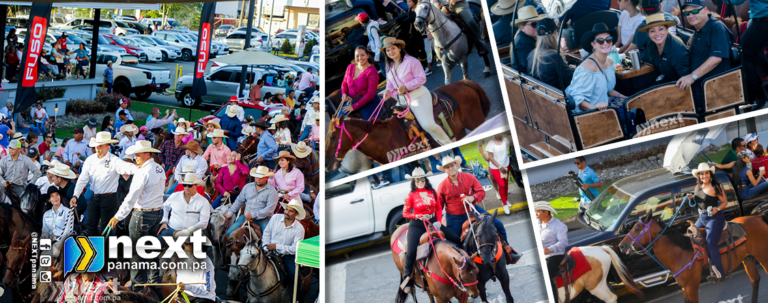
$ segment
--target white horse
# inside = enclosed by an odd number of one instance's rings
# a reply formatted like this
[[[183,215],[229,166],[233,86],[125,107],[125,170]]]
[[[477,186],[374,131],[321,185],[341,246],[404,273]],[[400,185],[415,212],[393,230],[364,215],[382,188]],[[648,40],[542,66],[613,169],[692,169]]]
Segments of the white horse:
[[[591,266],[591,270],[577,279],[570,285],[566,285],[569,289],[570,296],[569,300],[575,297],[586,288],[592,294],[607,303],[613,303],[617,302],[617,297],[612,291],[606,279],[612,264],[615,267],[622,282],[634,293],[640,297],[643,296],[642,292],[638,289],[626,267],[615,252],[608,246],[600,247],[579,247],[579,248]],[[559,302],[566,302],[566,295],[564,287],[558,287],[558,296]]]
[[[452,69],[457,64],[462,67],[463,79],[469,80],[468,65],[468,57],[471,51],[467,34],[463,33],[460,27],[446,16],[436,7],[427,0],[423,0],[415,7],[416,19],[414,23],[416,29],[423,33],[427,30],[431,32],[434,38],[435,48],[437,55],[441,59],[445,77],[445,85],[451,84]],[[486,77],[490,76],[490,62],[486,55],[484,59],[486,64],[485,68],[483,72]]]

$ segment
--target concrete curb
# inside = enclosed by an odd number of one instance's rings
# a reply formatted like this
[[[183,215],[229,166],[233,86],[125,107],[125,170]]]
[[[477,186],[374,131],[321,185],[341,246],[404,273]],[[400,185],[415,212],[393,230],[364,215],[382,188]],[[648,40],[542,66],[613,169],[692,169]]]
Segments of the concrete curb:
[[[525,202],[521,202],[513,204],[509,206],[511,212],[519,211],[528,208],[528,203],[526,200]],[[497,208],[491,209],[486,210],[487,212],[492,214],[495,210],[498,210],[499,214],[504,214],[504,210],[502,206]]]

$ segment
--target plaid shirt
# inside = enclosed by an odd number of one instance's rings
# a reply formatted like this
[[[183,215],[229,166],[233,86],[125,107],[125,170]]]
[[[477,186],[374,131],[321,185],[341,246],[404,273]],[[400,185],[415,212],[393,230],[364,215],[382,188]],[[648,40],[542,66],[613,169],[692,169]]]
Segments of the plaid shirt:
[[[175,167],[179,160],[185,153],[184,149],[181,148],[182,144],[176,147],[174,140],[166,140],[161,146],[159,155],[158,155],[161,165],[164,164],[168,167]]]

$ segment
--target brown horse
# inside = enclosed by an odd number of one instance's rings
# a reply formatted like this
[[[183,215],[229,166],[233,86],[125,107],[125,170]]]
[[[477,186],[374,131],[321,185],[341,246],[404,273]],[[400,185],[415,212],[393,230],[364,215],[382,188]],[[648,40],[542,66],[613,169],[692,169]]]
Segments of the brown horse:
[[[675,278],[677,283],[683,288],[685,302],[699,303],[698,290],[706,260],[694,260],[689,268],[684,268],[693,260],[696,253],[689,238],[671,229],[660,235],[665,226],[652,217],[652,212],[648,212],[646,216],[637,222],[630,231],[619,244],[619,249],[627,254],[638,249],[635,244],[646,246],[654,239],[659,238],[651,245],[658,261],[673,273],[679,273]],[[755,261],[763,265],[764,270],[768,270],[768,243],[764,240],[768,238],[768,215],[739,217],[731,221],[740,224],[748,235],[746,242],[732,249],[732,255],[734,262],[727,262],[728,257],[723,257],[724,269],[729,272],[739,267],[739,262],[743,263],[753,286],[752,303],[758,302],[758,290],[760,278]],[[633,242],[632,237],[638,240]]]
[[[39,233],[40,229],[32,218],[21,210],[18,206],[14,206],[3,203],[0,203],[0,243],[11,244],[16,238],[15,234],[18,230],[18,237],[25,237],[36,231]]]
[[[461,302],[467,302],[467,295],[475,298],[479,295],[479,291],[477,278],[479,270],[476,264],[472,261],[478,254],[470,256],[465,252],[449,242],[436,241],[434,245],[435,249],[431,254],[425,267],[433,274],[424,278],[421,270],[416,270],[413,280],[415,285],[420,286],[430,294],[430,301],[433,295],[438,303],[450,302],[452,298],[456,298]],[[398,236],[407,231],[408,225],[400,225],[390,239],[390,247],[397,245]],[[404,261],[392,248],[392,255],[394,262],[402,277],[404,270]],[[453,284],[437,281],[433,276],[437,276],[443,279],[447,273],[448,278],[461,284],[460,287],[467,291],[463,291]],[[398,289],[396,302],[401,303],[405,302],[407,295],[402,289]],[[415,302],[416,289],[412,289],[412,294]],[[427,286],[425,289],[422,280],[426,278]],[[418,262],[415,268],[419,268]],[[405,247],[408,243],[403,243]]]
[[[27,235],[25,239],[21,240],[17,238],[18,234],[15,230],[13,236],[13,241],[6,255],[7,264],[3,273],[3,283],[6,287],[11,289],[14,295],[22,299],[23,302],[31,302],[37,294],[31,288],[31,278],[32,272],[30,259],[31,255],[31,235]]]
[[[237,149],[246,161],[246,163],[250,162],[251,158],[255,158],[257,151],[257,147],[259,143],[259,137],[248,136],[244,139],[242,143]]]
[[[337,161],[341,161],[349,150],[355,145],[362,141],[358,147],[361,152],[373,160],[383,164],[389,163],[392,151],[407,149],[412,141],[396,118],[381,120],[375,123],[356,119],[347,119],[342,117],[331,120],[326,142],[326,172],[336,168]],[[452,117],[448,119],[452,130],[458,141],[466,135],[467,129],[473,130],[484,122],[490,111],[490,101],[483,88],[478,84],[469,80],[463,80],[436,88],[458,101],[457,106]],[[348,133],[342,134],[342,129],[346,129]]]

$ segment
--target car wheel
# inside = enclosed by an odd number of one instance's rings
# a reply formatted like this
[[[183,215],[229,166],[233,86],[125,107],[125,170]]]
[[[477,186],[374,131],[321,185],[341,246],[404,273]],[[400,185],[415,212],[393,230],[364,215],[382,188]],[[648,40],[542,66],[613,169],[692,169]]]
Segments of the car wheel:
[[[181,95],[181,101],[183,106],[188,107],[198,107],[202,100],[198,97],[199,98],[193,98],[191,95],[191,89],[186,89],[188,90],[183,91]]]
[[[126,35],[122,33],[121,33],[117,36],[121,36],[121,37]]]
[[[390,219],[387,226],[388,226],[388,233],[391,235],[398,227],[402,225],[407,224],[407,220],[403,217],[401,208],[397,208],[399,209],[396,209],[394,214]]]
[[[166,52],[162,52],[162,59],[160,59],[164,62],[170,61],[168,59],[168,56]]]
[[[134,91],[137,100],[142,100],[142,101],[147,99],[151,96],[152,92],[150,89],[142,89],[140,90]]]
[[[147,62],[148,60],[148,58],[146,54],[144,54],[140,56],[139,61],[142,62]]]
[[[127,81],[120,79],[122,80],[119,80],[115,81],[113,89],[114,92],[120,94],[124,96],[129,96],[130,94],[130,89],[131,89],[130,85]]]
[[[191,61],[192,59],[192,54],[190,50],[183,50],[182,53],[182,60],[185,61]]]

